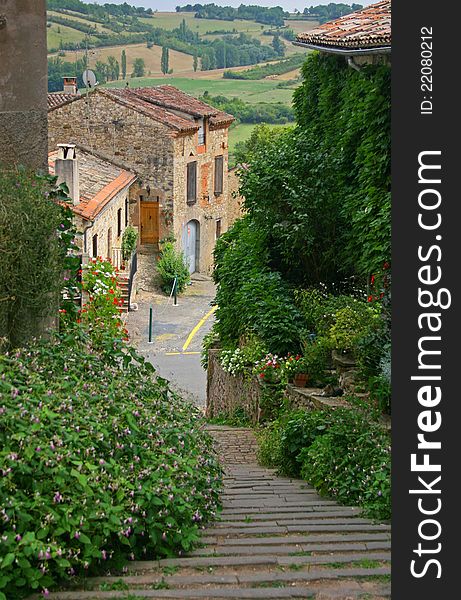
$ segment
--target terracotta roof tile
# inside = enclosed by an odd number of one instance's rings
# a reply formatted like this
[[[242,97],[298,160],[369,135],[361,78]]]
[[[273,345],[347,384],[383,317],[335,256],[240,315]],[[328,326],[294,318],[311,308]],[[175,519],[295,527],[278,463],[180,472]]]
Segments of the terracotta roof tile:
[[[328,51],[328,49],[357,50],[388,48],[391,44],[391,0],[384,0],[358,11],[328,22],[308,32],[299,34],[296,39],[296,43],[303,45],[312,46]]]
[[[194,132],[198,130],[199,126],[195,119],[209,117],[211,129],[221,128],[229,125],[234,121],[234,117],[209,105],[170,85],[140,88],[107,88],[98,90],[110,96],[117,101],[159,121],[179,132],[184,133]]]
[[[47,96],[48,110],[56,108],[76,99],[81,97],[80,93],[76,94],[58,92],[50,92]]]
[[[86,219],[91,220],[95,218],[118,192],[130,184],[136,179],[136,175],[115,165],[109,161],[85,151],[77,146],[77,155],[79,163],[79,173],[80,203],[71,207],[74,212]],[[55,174],[55,161],[57,157],[57,150],[48,154],[49,172]]]

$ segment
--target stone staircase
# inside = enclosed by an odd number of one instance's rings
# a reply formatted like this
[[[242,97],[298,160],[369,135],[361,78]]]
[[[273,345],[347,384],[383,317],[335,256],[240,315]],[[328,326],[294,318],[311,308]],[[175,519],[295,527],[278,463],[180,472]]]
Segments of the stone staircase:
[[[119,287],[121,291],[121,299],[123,300],[123,304],[120,307],[121,312],[127,313],[129,309],[129,274],[125,272],[119,272],[117,276],[117,282]]]
[[[95,600],[107,598],[123,598],[130,600],[137,598],[216,599],[220,598],[257,599],[288,598],[354,600],[390,598],[390,526],[361,518],[359,509],[339,505],[334,501],[320,497],[313,488],[302,481],[277,476],[273,471],[258,466],[255,457],[256,440],[251,430],[211,426],[210,430],[225,468],[225,485],[221,518],[203,531],[202,546],[185,557],[131,563],[123,576],[99,577],[86,580],[84,589],[49,594],[49,600]]]

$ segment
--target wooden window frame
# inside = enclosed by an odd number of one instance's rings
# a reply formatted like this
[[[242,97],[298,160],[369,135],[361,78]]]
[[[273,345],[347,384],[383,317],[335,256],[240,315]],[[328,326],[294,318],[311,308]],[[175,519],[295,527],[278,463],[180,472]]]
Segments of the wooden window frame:
[[[197,192],[198,176],[198,166],[197,161],[192,161],[187,163],[186,172],[186,201],[188,205],[192,205],[196,203],[198,194]],[[194,173],[195,184],[194,187],[191,181],[192,173]],[[191,193],[193,190],[193,196]],[[192,186],[194,188],[192,191]]]
[[[97,258],[98,254],[98,235],[97,233],[92,236],[92,256],[93,258]]]
[[[122,232],[122,208],[119,208],[117,211],[117,238],[119,238],[121,236]]]
[[[218,196],[223,194],[224,184],[224,156],[220,155],[215,157],[214,166],[214,196]],[[221,166],[219,168],[220,172],[220,179],[218,176],[218,164]],[[220,183],[220,186],[217,184]]]

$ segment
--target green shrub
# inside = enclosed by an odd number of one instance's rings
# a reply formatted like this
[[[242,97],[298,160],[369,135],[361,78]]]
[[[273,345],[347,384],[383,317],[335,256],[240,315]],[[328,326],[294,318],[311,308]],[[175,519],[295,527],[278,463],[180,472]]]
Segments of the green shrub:
[[[364,303],[357,302],[353,305],[347,306],[338,310],[335,314],[335,322],[329,329],[328,336],[332,347],[339,350],[348,351],[353,351],[360,339],[366,336],[374,329],[379,329],[380,325],[380,319],[379,310],[375,306],[371,307]]]
[[[157,269],[161,284],[162,290],[167,293],[171,293],[175,277],[177,281],[175,290],[179,293],[183,292],[190,279],[190,275],[183,253],[176,250],[172,241],[168,241],[163,244],[161,251],[160,258],[157,264]]]
[[[391,467],[390,436],[377,425],[371,422],[363,413],[349,409],[337,409],[324,434],[315,438],[312,443],[304,448],[299,455],[298,460],[302,465],[301,476],[316,487],[321,493],[331,495],[344,504],[356,504],[362,507],[369,516],[381,519],[389,519],[391,514],[390,473]]]
[[[257,452],[258,462],[262,465],[271,468],[278,468],[282,462],[283,454],[282,456],[281,436],[283,429],[282,421],[277,420],[267,424],[264,428],[257,432],[258,444],[258,448]]]
[[[60,294],[67,285],[68,275],[64,271],[79,268],[72,264],[72,254],[67,252],[75,247],[72,242],[74,235],[71,211],[66,204],[69,200],[64,186],[56,187],[56,178],[35,175],[21,168],[0,171],[0,346],[15,347],[42,333],[46,324],[50,325],[57,312]]]
[[[281,434],[281,451],[282,459],[279,466],[282,473],[292,476],[300,476],[301,464],[299,458],[301,452],[304,448],[309,447],[318,436],[324,435],[332,417],[332,413],[325,413],[321,411],[310,411],[300,410],[291,413],[287,416],[283,430]]]
[[[132,254],[136,248],[138,235],[137,231],[133,226],[128,226],[124,231],[122,237],[122,243],[121,247],[122,251],[122,257],[124,261],[129,260]]]
[[[224,347],[236,347],[241,336],[251,332],[258,336],[270,352],[281,355],[300,347],[301,316],[294,304],[290,287],[284,282],[279,272],[269,270],[267,252],[264,248],[265,240],[246,217],[239,221],[217,241],[215,252],[215,265],[214,278],[218,286],[216,300],[218,305],[216,328]]]
[[[198,539],[200,525],[216,514],[220,473],[208,436],[200,429],[197,410],[171,393],[165,380],[155,378],[153,367],[129,347],[109,336],[100,349],[93,347],[85,329],[80,326],[50,341],[19,350],[13,355],[0,355],[0,466],[3,476],[0,480],[0,535],[0,597],[12,600],[80,576],[111,568],[120,569],[127,559],[146,559],[173,555],[179,550],[189,550]]]

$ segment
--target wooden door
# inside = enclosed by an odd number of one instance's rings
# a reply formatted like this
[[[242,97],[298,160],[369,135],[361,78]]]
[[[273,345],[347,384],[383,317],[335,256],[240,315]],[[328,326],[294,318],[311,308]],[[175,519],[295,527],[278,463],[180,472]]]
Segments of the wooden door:
[[[158,217],[159,207],[158,203],[141,202],[141,244],[149,243],[148,244],[158,243],[159,239],[159,221]]]

